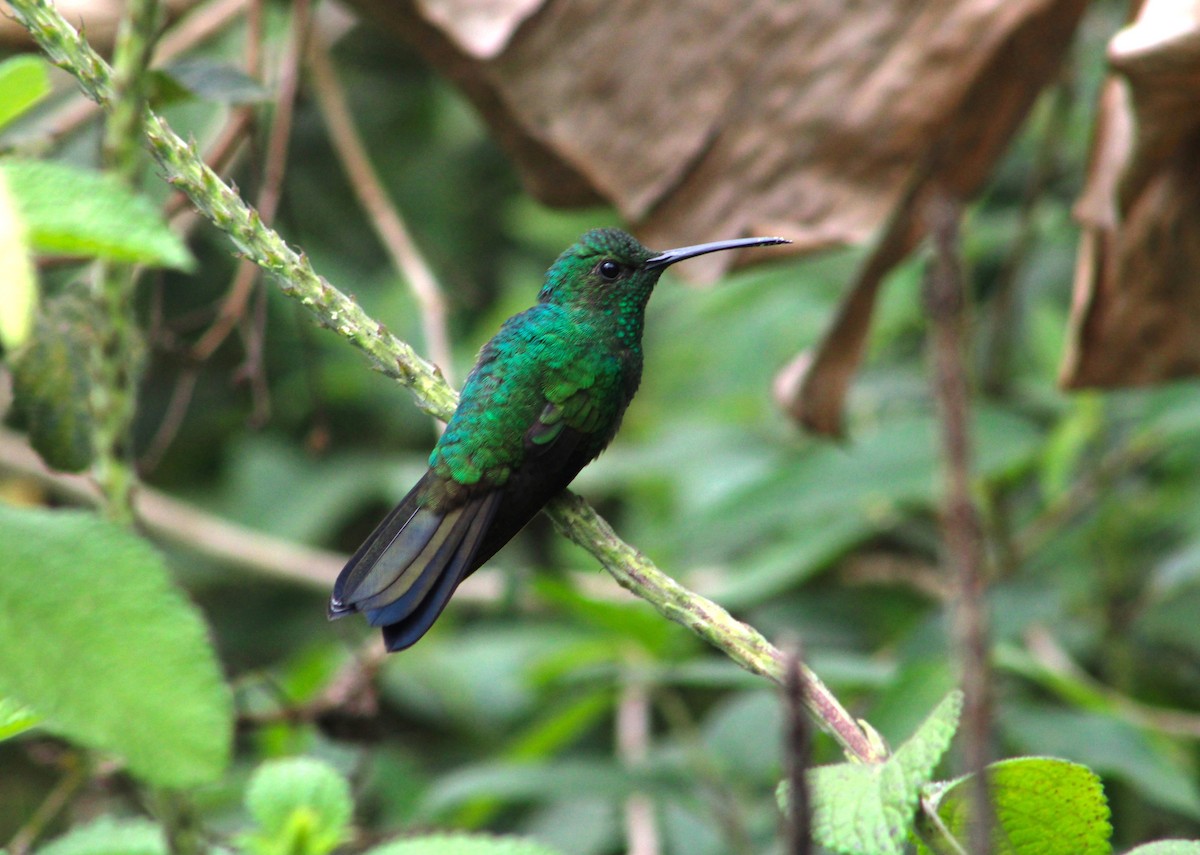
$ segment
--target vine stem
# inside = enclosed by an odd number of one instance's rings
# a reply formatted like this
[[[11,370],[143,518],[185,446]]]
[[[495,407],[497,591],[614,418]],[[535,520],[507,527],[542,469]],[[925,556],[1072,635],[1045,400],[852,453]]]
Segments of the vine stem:
[[[963,356],[967,326],[967,290],[959,250],[960,201],[943,192],[934,192],[925,211],[935,253],[926,282],[924,297],[929,319],[933,390],[940,416],[946,494],[942,516],[945,564],[952,577],[955,592],[952,625],[953,644],[959,655],[964,701],[963,717],[964,757],[971,780],[972,813],[976,820],[970,827],[969,851],[975,855],[989,855],[995,819],[985,770],[991,756],[991,686],[982,523],[971,493],[970,390]]]
[[[95,453],[93,471],[106,496],[105,511],[112,518],[128,524],[133,521],[133,493],[137,483],[130,456],[130,434],[137,403],[137,393],[144,347],[133,304],[139,271],[134,265],[100,262],[93,266],[92,296],[99,310],[98,342],[90,356],[91,376],[90,393]],[[143,161],[139,146],[141,118],[146,109],[146,73],[155,41],[158,6],[156,0],[131,0],[119,25],[114,51],[114,69],[111,76],[112,95],[102,142],[102,160],[106,170],[129,188],[135,187]]]
[[[408,387],[422,410],[445,421],[457,405],[457,396],[437,369],[315,272],[306,256],[288,245],[277,233],[265,226],[257,213],[204,163],[192,145],[183,141],[153,111],[145,111],[142,129],[148,147],[169,182],[190,197],[197,208],[229,237],[239,252],[275,276],[282,291],[309,309],[320,325],[335,331],[363,353],[375,369]],[[693,631],[748,670],[781,684],[784,671],[784,655],[757,631],[734,618],[720,606],[688,590],[658,568],[638,550],[619,539],[609,524],[581,498],[567,491],[547,505],[548,514],[561,533],[593,554],[620,585],[647,601],[666,617]],[[111,70],[47,0],[10,0],[14,13],[51,59],[75,77],[86,93],[103,106],[109,106],[112,98]],[[885,754],[812,671],[804,667],[806,705],[818,725],[838,742],[849,757],[864,762],[881,762]]]

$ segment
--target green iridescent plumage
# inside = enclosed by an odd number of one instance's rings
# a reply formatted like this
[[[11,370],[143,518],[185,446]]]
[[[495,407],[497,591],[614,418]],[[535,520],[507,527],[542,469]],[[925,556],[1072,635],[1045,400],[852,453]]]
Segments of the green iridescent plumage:
[[[336,582],[328,611],[333,618],[358,610],[383,631],[389,650],[400,650],[418,640],[438,616],[458,584],[496,552],[610,443],[640,382],[643,361],[641,343],[646,304],[664,268],[675,262],[707,252],[785,242],[777,238],[748,238],[654,253],[622,230],[592,230],[561,255],[548,272],[537,305],[507,320],[494,338],[485,345],[462,390],[459,406],[430,456],[429,470],[348,562]]]

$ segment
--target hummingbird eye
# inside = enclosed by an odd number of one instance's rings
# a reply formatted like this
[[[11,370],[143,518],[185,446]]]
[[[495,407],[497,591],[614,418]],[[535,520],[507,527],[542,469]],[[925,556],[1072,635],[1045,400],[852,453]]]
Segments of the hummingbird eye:
[[[611,282],[619,278],[621,271],[620,265],[611,260],[604,260],[597,265],[596,270],[603,279]]]

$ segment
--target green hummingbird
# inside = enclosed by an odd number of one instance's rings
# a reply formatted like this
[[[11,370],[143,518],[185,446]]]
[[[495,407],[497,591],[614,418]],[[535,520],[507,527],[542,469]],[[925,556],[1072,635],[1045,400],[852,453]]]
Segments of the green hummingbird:
[[[362,611],[372,626],[381,627],[387,648],[392,652],[411,646],[430,628],[461,581],[487,561],[611,442],[639,385],[643,366],[642,338],[646,304],[664,269],[677,262],[711,252],[785,243],[783,238],[759,237],[713,242],[655,253],[618,228],[589,230],[551,265],[534,306],[510,318],[483,348],[462,389],[459,404],[431,454],[427,472],[372,533],[339,573],[327,611],[331,619]]]

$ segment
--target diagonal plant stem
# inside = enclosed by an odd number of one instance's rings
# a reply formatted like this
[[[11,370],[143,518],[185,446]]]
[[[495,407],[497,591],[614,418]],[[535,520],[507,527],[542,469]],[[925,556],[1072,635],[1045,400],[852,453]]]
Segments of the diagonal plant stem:
[[[159,116],[147,110],[142,128],[148,147],[169,182],[187,194],[201,212],[226,233],[240,252],[276,277],[282,291],[308,308],[321,325],[334,330],[366,355],[373,367],[409,388],[422,411],[447,420],[457,403],[457,396],[435,368],[314,271],[307,257],[286,244],[278,234],[263,225],[260,217],[199,158],[193,146],[178,138]],[[566,490],[546,507],[558,531],[593,554],[618,583],[653,605],[664,616],[684,626],[718,648],[746,670],[782,682],[784,656],[757,631],[735,619],[721,607],[679,585],[634,548],[619,539],[609,524],[584,500]],[[111,70],[47,0],[10,0],[14,13],[51,59],[77,78],[86,93],[106,107],[112,98]],[[805,703],[819,726],[831,735],[851,758],[869,763],[884,760],[883,753],[814,673],[803,668],[808,687]]]

